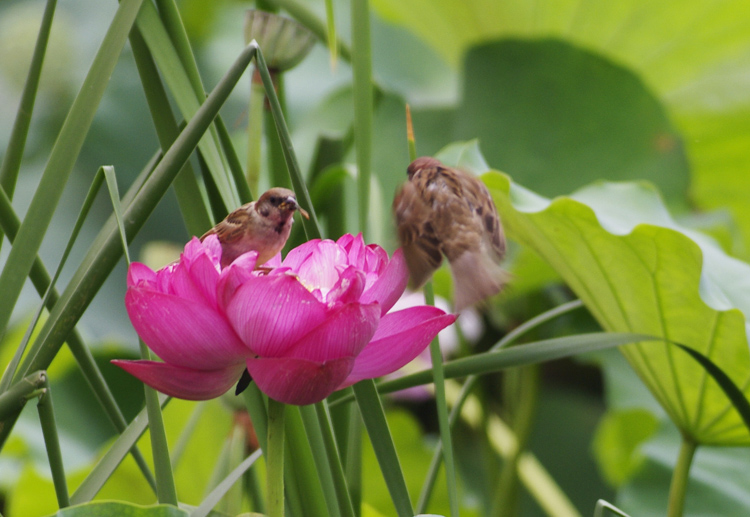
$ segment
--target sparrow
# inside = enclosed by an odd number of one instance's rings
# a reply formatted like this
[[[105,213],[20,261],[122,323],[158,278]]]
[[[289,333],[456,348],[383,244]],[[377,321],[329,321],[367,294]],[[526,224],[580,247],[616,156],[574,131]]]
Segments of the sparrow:
[[[285,188],[275,187],[262,194],[258,200],[248,203],[233,211],[224,219],[201,237],[201,241],[212,234],[217,236],[222,248],[221,267],[226,267],[242,254],[253,250],[259,253],[257,263],[259,267],[280,252],[289,237],[295,211],[299,211],[302,216],[309,219],[308,213],[298,205],[294,192]]]
[[[420,288],[440,265],[444,255],[449,262],[454,284],[454,304],[456,313],[499,292],[504,285],[506,274],[499,264],[507,250],[500,218],[487,188],[480,180],[462,171],[444,166],[439,160],[429,157],[422,157],[413,161],[407,168],[408,181],[402,185],[396,193],[392,207],[397,227],[397,232],[410,274],[411,288]]]

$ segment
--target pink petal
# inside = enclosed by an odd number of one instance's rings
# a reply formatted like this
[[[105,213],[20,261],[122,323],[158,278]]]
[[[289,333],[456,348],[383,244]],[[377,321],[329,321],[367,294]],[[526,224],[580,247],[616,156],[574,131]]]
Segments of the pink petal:
[[[234,260],[230,265],[247,271],[252,271],[261,264],[257,264],[258,252],[254,250],[251,250],[241,255]]]
[[[216,303],[215,285],[218,278],[218,272],[214,269],[214,288],[210,289],[206,284],[210,284],[211,282],[204,273],[202,278],[195,279],[190,272],[190,266],[196,266],[196,270],[202,269],[200,265],[200,259],[190,264],[186,263],[182,263],[173,268],[168,280],[168,288],[167,293],[178,297],[215,307]],[[202,256],[211,268],[214,268],[206,256]]]
[[[143,263],[134,262],[129,265],[127,276],[127,287],[134,287],[140,284],[154,285],[156,281],[156,273]]]
[[[321,288],[325,292],[333,288],[339,278],[340,270],[348,266],[348,260],[345,253],[341,247],[333,241],[328,240],[324,240],[319,242],[316,249],[297,269],[297,273],[301,280],[307,285]]]
[[[415,358],[425,348],[438,332],[455,321],[456,315],[448,314],[437,308],[429,306],[419,306],[388,314],[382,317],[380,324],[372,340],[358,356],[354,368],[342,387],[348,386],[363,379],[375,378],[391,373],[400,368]]]
[[[127,312],[136,331],[143,340],[161,359],[174,365],[205,370],[213,370],[225,367],[229,364],[240,362],[251,353],[242,343],[224,317],[208,305],[175,296],[141,288],[129,288],[126,294],[125,300]]]
[[[361,231],[356,237],[351,234],[344,234],[335,242],[348,251],[357,237],[362,242],[362,236]]]
[[[365,305],[354,303],[344,306],[340,309],[328,315],[325,322],[303,337],[295,347],[289,350],[286,356],[318,362],[324,362],[346,356],[357,356],[370,341],[375,333],[380,319],[380,308],[376,303]]]
[[[217,236],[214,233],[205,238],[202,242],[196,237],[191,238],[191,243],[198,241],[201,245],[203,249],[202,253],[206,255],[217,267],[220,265],[222,252],[222,248]],[[195,254],[201,251],[195,248]],[[187,252],[187,245],[186,250]]]
[[[314,253],[321,240],[319,239],[312,239],[289,251],[289,252],[282,262],[282,265],[289,268],[296,273],[301,265],[308,257]]]
[[[349,260],[349,264],[356,266],[360,269],[364,269],[365,259],[364,253],[366,249],[361,232],[357,236],[353,236],[350,234],[345,234],[336,241],[337,244],[346,251]]]
[[[226,305],[226,315],[235,330],[245,344],[252,350],[253,354],[268,357],[280,357],[303,336],[322,323],[326,317],[326,306],[319,301],[292,275],[267,275],[248,278],[236,291]]]
[[[344,357],[323,363],[319,363],[296,358],[269,358],[247,359],[247,365],[248,371],[261,391],[273,399],[287,404],[304,405],[319,402],[335,391],[346,378],[354,363],[354,357]]]
[[[365,291],[360,299],[361,303],[369,303],[375,301],[379,302],[381,306],[382,314],[386,314],[402,295],[408,282],[408,278],[409,274],[402,250],[398,248],[383,272],[371,287]]]
[[[326,297],[327,304],[338,303],[351,303],[358,302],[365,286],[365,277],[364,273],[354,267],[349,266],[340,275],[337,283],[331,290]]]
[[[197,370],[175,366],[170,364],[155,361],[141,360],[136,361],[112,360],[112,362],[154,389],[173,397],[189,400],[207,400],[220,396],[239,380],[245,365],[237,364],[214,370]]]
[[[367,246],[365,267],[367,271],[374,271],[381,273],[388,263],[388,253],[378,245],[372,244]]]
[[[282,261],[281,260],[281,253],[279,253],[267,261],[264,265],[267,267],[277,268],[281,266]]]

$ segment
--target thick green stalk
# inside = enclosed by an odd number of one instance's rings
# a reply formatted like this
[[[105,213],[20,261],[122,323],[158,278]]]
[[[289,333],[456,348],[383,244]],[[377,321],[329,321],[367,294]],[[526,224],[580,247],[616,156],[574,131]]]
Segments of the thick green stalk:
[[[373,97],[369,7],[369,0],[352,0],[352,20],[351,27],[352,33],[353,55],[354,123],[355,144],[357,168],[359,227],[365,237],[369,234],[368,230],[370,186],[372,155]]]
[[[261,50],[259,48],[256,57],[256,64],[264,86],[279,137],[294,191],[300,204],[310,214],[310,219],[302,219],[303,225],[307,239],[320,238],[321,234],[315,211],[306,185],[300,169],[279,99],[276,94],[271,76]]]
[[[130,43],[137,68],[157,135],[161,149],[168,149],[179,135],[180,129],[171,108],[169,100],[154,60],[139,30],[136,26],[130,34]],[[183,220],[188,231],[192,235],[200,235],[213,224],[201,195],[196,177],[190,162],[186,162],[182,169],[178,174],[173,184]]]
[[[4,332],[21,291],[46,232],[94,117],[96,111],[127,38],[142,4],[143,0],[122,0],[79,93],[75,100],[61,129],[19,232],[0,276],[0,291],[3,295],[0,299],[0,335]]]
[[[157,498],[159,503],[177,506],[178,502],[163,419],[157,391],[144,384],[145,399],[148,416],[148,422],[152,445],[152,449],[157,486]],[[141,350],[141,354],[144,359],[151,359],[151,354],[143,342],[139,340]]]
[[[449,417],[445,391],[445,380],[443,366],[443,359],[438,335],[430,342],[430,349],[436,404],[444,462],[446,466],[446,481],[451,515],[457,517],[459,513],[457,483]],[[430,280],[424,287],[425,304],[433,306],[435,302],[432,283]]]
[[[69,496],[60,446],[55,419],[53,405],[52,397],[47,376],[45,374],[43,383],[44,387],[42,393],[39,397],[37,407],[51,471],[59,508],[64,508],[70,505]]]
[[[354,509],[358,517],[361,513],[363,485],[362,479],[363,437],[362,428],[363,424],[359,414],[359,408],[355,406],[350,413],[349,435],[347,441],[346,461],[345,468],[347,484]]]
[[[33,393],[37,392],[43,388],[46,377],[46,372],[42,371],[37,371],[16,382],[0,395],[0,427],[7,426],[6,418],[21,410],[25,405]]]
[[[291,508],[294,505],[305,510],[301,513],[307,517],[330,517],[336,514],[335,492],[332,488],[331,474],[327,472],[328,466],[318,424],[314,410],[310,407],[288,406],[286,412],[286,441],[289,453],[286,458],[286,495]],[[295,515],[300,514],[292,508],[290,514]],[[334,504],[329,507],[329,500]]]
[[[284,413],[286,408],[285,404],[269,399],[268,404],[268,428],[266,457],[267,473],[267,504],[269,517],[284,517]]]
[[[256,82],[254,78],[251,83],[248,113],[248,118],[247,135],[248,139],[247,150],[247,182],[252,192],[258,192],[261,172],[261,161],[262,146],[264,113],[265,93],[262,83]]]
[[[327,30],[326,35],[330,58],[331,69],[335,71],[338,56],[337,33],[336,31],[335,16],[333,4],[333,0],[325,0],[326,12],[326,20]]]
[[[510,369],[505,374],[504,392],[510,400],[507,405],[512,417],[511,423],[513,432],[517,439],[517,445],[510,456],[505,459],[496,491],[493,496],[493,509],[489,514],[500,516],[512,516],[518,514],[519,490],[518,462],[525,450],[530,436],[538,399],[539,385],[539,365],[532,365],[525,367]]]
[[[188,37],[178,9],[174,0],[156,0],[159,15],[174,47],[196,95],[199,99],[205,97],[205,90],[201,80],[194,52],[192,51]]]
[[[352,386],[366,428],[387,486],[397,513],[398,517],[411,517],[414,513],[403,473],[389,428],[381,400],[373,380],[363,380]]]
[[[670,488],[667,517],[682,517],[684,510],[685,499],[689,480],[689,473],[693,458],[698,444],[691,438],[683,434],[678,459],[673,472]]]
[[[339,517],[342,513],[340,509],[341,503],[338,492],[339,487],[335,486],[335,465],[337,461],[339,470],[343,472],[337,452],[331,452],[328,441],[328,436],[333,440],[330,426],[330,421],[321,419],[318,408],[324,404],[321,402],[314,405],[301,406],[299,410],[304,427],[304,432],[310,445],[316,471],[314,475],[320,480],[321,488],[327,508],[327,515],[331,517]]]
[[[349,492],[347,488],[344,470],[339,452],[333,432],[330,416],[325,402],[320,402],[315,405],[315,409],[320,428],[322,432],[326,455],[328,459],[338,502],[338,507],[341,514],[345,517],[354,517],[354,511]]]
[[[272,112],[264,109],[264,127],[266,135],[267,149],[267,159],[270,182],[272,186],[278,186],[288,188],[292,187],[289,173],[285,171],[285,157],[281,141],[274,125],[274,116]],[[283,76],[280,72],[271,71],[272,77],[281,112],[286,120],[286,111],[285,92]]]

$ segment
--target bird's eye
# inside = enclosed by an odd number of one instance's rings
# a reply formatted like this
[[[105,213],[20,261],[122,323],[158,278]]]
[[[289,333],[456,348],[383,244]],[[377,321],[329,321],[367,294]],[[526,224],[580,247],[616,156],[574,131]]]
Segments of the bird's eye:
[[[281,198],[280,198],[276,196],[272,196],[270,200],[271,202],[274,206],[278,206],[281,202]]]

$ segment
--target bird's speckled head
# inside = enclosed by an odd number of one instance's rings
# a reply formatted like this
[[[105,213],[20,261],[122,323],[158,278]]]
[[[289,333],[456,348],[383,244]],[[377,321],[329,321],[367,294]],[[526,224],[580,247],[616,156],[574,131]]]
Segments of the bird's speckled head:
[[[270,189],[261,195],[256,204],[256,209],[261,215],[268,216],[274,212],[278,213],[281,219],[287,219],[292,216],[293,212],[299,210],[304,217],[309,218],[307,212],[301,208],[297,202],[295,193],[287,188],[275,187]]]
[[[443,167],[440,161],[434,158],[425,156],[415,159],[407,168],[407,173],[409,180],[420,170],[430,168],[439,167]]]

